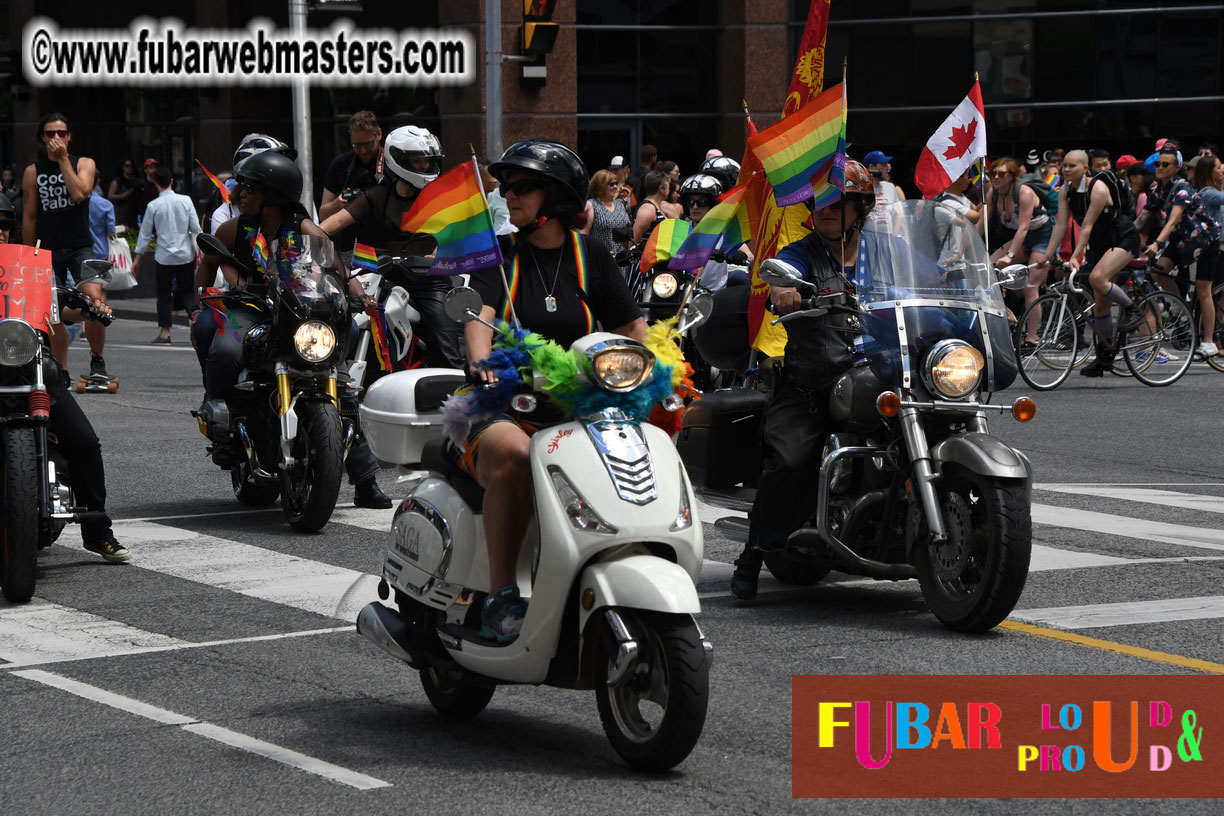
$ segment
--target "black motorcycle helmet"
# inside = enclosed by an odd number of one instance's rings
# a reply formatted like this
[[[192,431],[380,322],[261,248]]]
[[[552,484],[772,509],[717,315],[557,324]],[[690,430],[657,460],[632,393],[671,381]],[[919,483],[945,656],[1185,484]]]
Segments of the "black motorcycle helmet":
[[[516,168],[538,172],[549,181],[546,198],[539,215],[544,218],[557,218],[581,213],[585,207],[589,184],[589,178],[583,162],[572,150],[556,142],[532,139],[517,142],[506,149],[500,159],[490,165],[489,171],[500,182],[504,182]]]
[[[299,203],[303,187],[303,176],[296,162],[284,155],[268,150],[253,155],[241,161],[234,169],[234,175],[240,183],[245,181],[258,184],[273,193],[271,203]]]
[[[689,177],[680,185],[679,192],[680,201],[686,213],[691,209],[694,203],[698,203],[710,208],[716,205],[720,196],[726,189],[721,179],[715,175],[703,172]]]
[[[741,168],[739,163],[730,157],[722,156],[717,156],[706,159],[699,172],[717,177],[722,182],[724,191],[729,190],[736,185]]]

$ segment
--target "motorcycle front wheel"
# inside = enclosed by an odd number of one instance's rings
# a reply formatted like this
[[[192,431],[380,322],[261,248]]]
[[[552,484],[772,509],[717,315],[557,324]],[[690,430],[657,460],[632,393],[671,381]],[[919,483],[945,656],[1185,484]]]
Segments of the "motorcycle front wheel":
[[[614,749],[630,765],[641,770],[660,772],[674,767],[689,755],[702,732],[708,704],[708,664],[703,644],[695,623],[689,615],[654,613],[623,614],[623,618],[639,647],[637,663],[615,687],[608,684],[608,677],[615,656],[607,653],[605,645],[611,638],[602,638],[597,660],[596,687],[597,706],[605,732]]]
[[[316,532],[325,525],[334,511],[343,475],[343,440],[340,416],[334,404],[330,400],[298,401],[297,407],[299,427],[291,449],[294,459],[293,467],[282,467],[281,493],[284,516],[292,529],[299,532]]]
[[[239,462],[230,469],[234,495],[240,503],[250,506],[265,506],[273,504],[281,493],[281,487],[278,483],[259,480],[253,474],[248,462]]]
[[[36,456],[35,433],[33,427],[9,426],[3,430],[4,501],[3,522],[3,539],[0,543],[0,586],[6,599],[15,604],[30,601],[35,589],[39,529],[38,482],[42,476]]]
[[[1019,598],[1027,578],[1031,554],[1032,537],[1031,508],[1022,482],[987,477],[958,468],[946,474],[937,489],[948,541],[936,547],[925,533],[925,522],[920,524],[923,534],[916,540],[915,565],[924,598],[931,611],[943,624],[956,631],[979,632],[993,628],[1011,612]]]

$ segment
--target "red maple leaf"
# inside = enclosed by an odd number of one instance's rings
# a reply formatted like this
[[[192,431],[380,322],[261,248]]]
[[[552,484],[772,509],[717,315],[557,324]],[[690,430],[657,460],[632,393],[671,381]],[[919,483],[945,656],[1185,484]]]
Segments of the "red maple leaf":
[[[952,160],[962,157],[970,148],[974,141],[978,120],[974,119],[963,128],[953,127],[951,138],[952,145],[943,153],[943,159]]]

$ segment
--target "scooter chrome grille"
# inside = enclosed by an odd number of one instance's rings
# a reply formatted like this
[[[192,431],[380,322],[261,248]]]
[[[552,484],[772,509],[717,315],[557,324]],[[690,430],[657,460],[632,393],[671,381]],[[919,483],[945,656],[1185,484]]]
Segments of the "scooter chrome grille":
[[[601,420],[587,424],[586,429],[607,469],[620,498],[633,504],[646,505],[658,497],[649,449],[639,427],[634,423],[609,420]]]

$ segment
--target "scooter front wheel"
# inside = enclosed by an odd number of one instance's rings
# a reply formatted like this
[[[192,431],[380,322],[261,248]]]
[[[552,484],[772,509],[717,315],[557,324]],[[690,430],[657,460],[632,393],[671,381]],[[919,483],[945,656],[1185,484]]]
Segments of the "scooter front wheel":
[[[420,672],[421,682],[427,697],[436,710],[444,716],[456,719],[470,719],[482,712],[487,707],[496,689],[492,683],[470,682],[456,683],[445,678],[436,669],[428,668]]]
[[[608,654],[606,644],[612,639],[603,637],[597,659],[596,692],[598,709],[605,732],[614,749],[631,767],[656,772],[668,770],[684,760],[694,747],[703,729],[708,703],[708,664],[703,643],[695,623],[689,615],[621,612],[622,617],[638,645],[637,661],[616,685],[610,685],[608,680],[615,655]]]
[[[35,433],[32,428],[13,424],[3,430],[3,492],[4,506],[2,520],[3,535],[0,539],[0,584],[5,598],[14,603],[23,603],[30,600],[35,590],[39,527],[39,508],[38,481],[42,476],[36,454]]]

